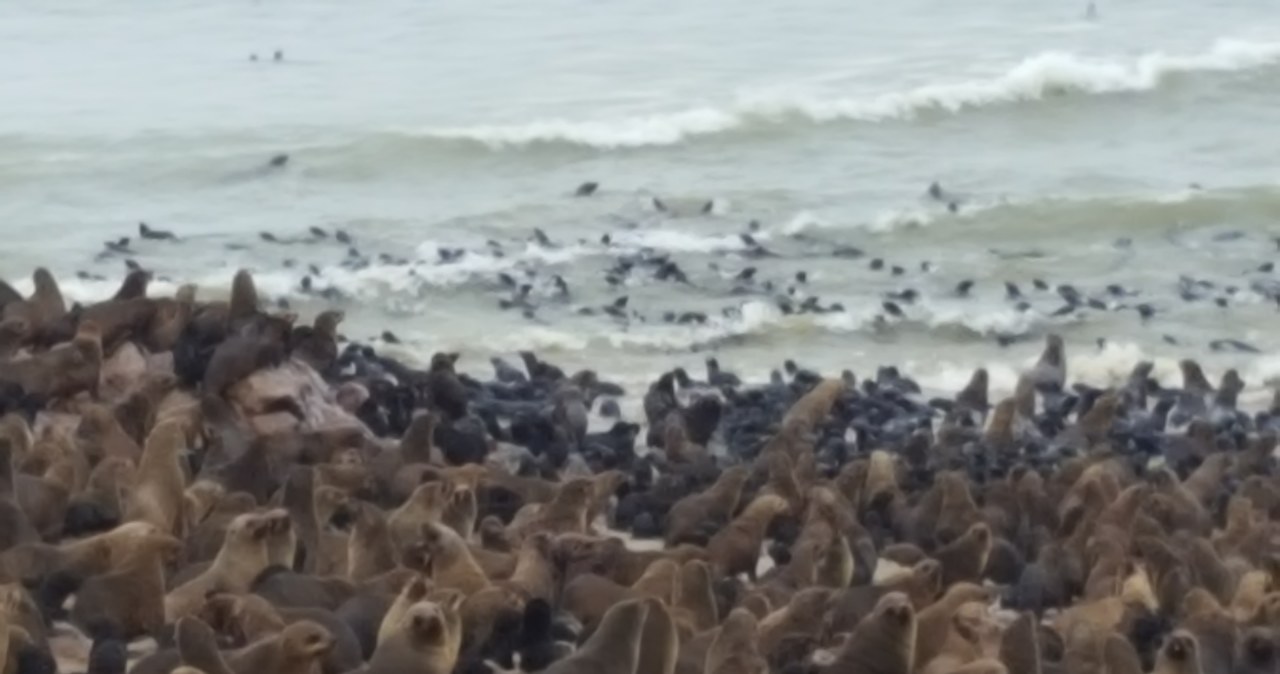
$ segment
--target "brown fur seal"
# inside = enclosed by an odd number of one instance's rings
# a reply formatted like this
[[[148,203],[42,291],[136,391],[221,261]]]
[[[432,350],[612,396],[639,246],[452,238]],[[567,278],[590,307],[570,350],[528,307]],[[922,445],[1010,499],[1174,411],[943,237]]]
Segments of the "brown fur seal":
[[[852,587],[841,590],[834,596],[825,619],[827,633],[840,633],[852,630],[865,616],[869,615],[882,597],[891,592],[900,592],[907,595],[918,612],[933,604],[942,589],[942,568],[936,560],[924,559],[914,565],[906,572],[884,581],[877,585]]]
[[[476,562],[464,540],[452,529],[441,524],[429,523],[422,526],[421,539],[424,547],[431,578],[437,587],[457,590],[469,595],[487,587],[491,584],[483,570]]]
[[[662,447],[668,461],[674,464],[694,463],[705,459],[708,453],[705,447],[698,446],[689,440],[685,417],[681,410],[672,410],[667,416],[662,425]]]
[[[941,653],[946,644],[948,634],[954,628],[957,614],[965,605],[976,602],[984,604],[989,603],[993,598],[993,591],[973,583],[961,582],[949,587],[938,601],[921,611],[918,616],[918,638],[915,644],[914,661],[926,665]]]
[[[261,311],[256,285],[250,272],[240,268],[234,276],[230,295],[226,309],[226,321],[232,324],[251,317]]]
[[[553,534],[588,534],[588,514],[595,497],[595,484],[589,479],[576,478],[568,481],[562,485],[554,498],[543,506],[527,506],[518,513],[510,528],[518,536],[523,536],[535,531],[546,531]]]
[[[195,303],[196,285],[187,284],[178,288],[173,298],[160,298],[155,301],[155,309],[143,344],[154,353],[172,351],[191,320]]]
[[[318,623],[308,620],[301,620],[285,627],[281,632],[258,640],[226,658],[229,667],[238,674],[252,674],[260,672],[273,672],[281,674],[320,674],[322,661],[334,648],[334,639],[328,630]]]
[[[8,381],[19,385],[29,395],[47,399],[72,396],[85,390],[96,394],[103,357],[101,332],[97,324],[91,321],[83,321],[71,342],[59,345],[32,357],[0,362],[0,381]]]
[[[460,536],[466,540],[475,532],[479,508],[475,491],[467,486],[459,486],[451,494],[441,517],[441,523],[455,531]]]
[[[972,496],[966,476],[955,472],[944,472],[935,479],[935,488],[928,493],[920,507],[921,528],[925,531],[929,531],[940,544],[950,543],[967,531],[980,520],[981,514]]]
[[[636,674],[639,661],[644,628],[647,618],[648,606],[645,600],[636,599],[619,603],[606,613],[598,629],[577,652],[545,669],[546,674]]]
[[[988,398],[989,378],[987,370],[983,368],[978,368],[973,373],[967,385],[955,396],[955,402],[964,409],[979,414],[985,414],[990,407]]]
[[[510,577],[502,583],[506,587],[514,589],[525,601],[536,598],[551,602],[557,592],[558,573],[554,556],[554,542],[549,534],[540,532],[527,537],[522,543],[516,558],[516,565]]]
[[[145,338],[155,318],[157,304],[152,300],[143,297],[134,299],[112,300],[96,303],[84,308],[80,315],[80,321],[92,321],[98,324],[101,330],[104,353],[113,355],[127,340]]]
[[[984,523],[980,522],[971,526],[965,534],[935,552],[934,556],[942,566],[944,587],[961,581],[979,582],[991,551],[992,539],[990,528]]]
[[[723,472],[713,485],[704,491],[684,497],[674,504],[667,514],[665,540],[667,545],[671,546],[690,540],[697,541],[696,531],[709,525],[717,527],[727,523],[737,509],[743,488],[750,474],[746,466],[735,466]]]
[[[580,620],[586,633],[592,631],[611,607],[622,601],[633,598],[656,598],[672,604],[680,594],[680,566],[673,561],[668,559],[656,559],[630,587],[618,584],[612,579],[594,574],[580,574],[566,584],[561,597],[561,607]]]
[[[649,598],[644,601],[648,609],[641,637],[640,652],[634,674],[674,674],[679,650],[680,639],[676,624],[666,604],[659,599]]]
[[[27,515],[18,503],[12,453],[12,442],[7,438],[0,438],[0,551],[5,551],[21,543],[38,541],[39,535]]]
[[[1040,674],[1042,670],[1039,641],[1039,634],[1034,614],[1024,612],[1011,624],[1004,631],[1001,642],[1000,659],[1010,671],[1019,674]]]
[[[921,674],[941,674],[959,669],[973,663],[998,656],[1000,644],[1001,627],[988,613],[987,604],[978,602],[971,602],[962,605],[954,614],[950,627],[938,652],[930,661],[920,668]],[[918,632],[918,638],[924,638],[924,634]]]
[[[185,520],[183,515],[185,484],[185,475],[180,454],[186,447],[186,436],[182,429],[175,423],[166,423],[156,427],[148,437],[137,469],[134,486],[130,491],[129,501],[125,514],[126,519],[147,521],[163,531],[170,532],[180,536],[184,535]]]
[[[1200,674],[1202,670],[1200,660],[1200,650],[1198,642],[1193,634],[1185,630],[1176,630],[1167,640],[1158,654],[1153,674]]]
[[[374,505],[363,502],[357,502],[354,506],[355,514],[351,533],[348,539],[346,568],[349,578],[354,581],[361,581],[377,576],[394,568],[397,564],[398,556],[389,530],[389,526],[382,511]]]
[[[82,576],[90,576],[109,572],[129,557],[139,540],[162,534],[152,525],[141,522],[128,522],[109,531],[55,546],[39,543],[26,543],[13,548],[0,555],[0,577],[14,578],[33,584],[52,571],[65,571]]]
[[[35,270],[32,275],[34,290],[31,297],[21,302],[10,302],[4,305],[3,318],[19,318],[26,321],[32,331],[39,331],[52,322],[62,318],[67,312],[67,307],[57,281],[47,269],[42,267]]]
[[[678,601],[674,607],[681,612],[681,617],[688,622],[695,632],[700,632],[714,628],[718,622],[718,613],[713,586],[713,577],[710,565],[700,560],[689,560],[682,565]]]
[[[1183,387],[1186,391],[1202,395],[1207,395],[1213,393],[1214,389],[1208,380],[1199,364],[1193,360],[1189,359],[1185,359],[1178,362],[1182,377]]]
[[[652,563],[641,577],[630,587],[634,592],[641,596],[658,598],[670,604],[676,601],[680,593],[681,569],[679,564],[669,559],[658,559]]]
[[[294,356],[311,366],[316,372],[324,375],[330,372],[338,357],[337,336],[338,325],[346,318],[344,312],[336,310],[328,310],[320,313],[315,317],[313,325],[308,329],[294,327],[291,339]]]
[[[592,573],[584,573],[575,577],[566,584],[560,600],[560,607],[581,622],[585,631],[590,634],[602,619],[604,614],[613,606],[618,603],[638,596],[631,588],[617,583],[612,579]]]
[[[221,636],[229,638],[236,645],[247,645],[281,633],[290,624],[303,620],[310,620],[320,624],[334,637],[334,648],[324,657],[323,674],[343,674],[361,666],[364,662],[360,643],[348,625],[333,614],[326,611],[311,609],[277,609],[265,599],[256,595],[215,594],[209,598],[197,617],[207,623]]]
[[[767,528],[774,518],[789,509],[789,504],[780,496],[769,494],[755,498],[727,528],[713,536],[707,546],[707,552],[714,567],[722,574],[733,576],[744,573],[754,581],[761,547]]]
[[[1046,337],[1045,347],[1040,358],[1028,376],[1036,388],[1042,391],[1060,392],[1066,384],[1066,374],[1067,366],[1063,339],[1058,334],[1051,334]]]
[[[842,379],[824,379],[797,401],[788,411],[782,421],[784,427],[797,426],[807,431],[816,428],[829,414],[835,402],[844,391],[846,385]]]
[[[439,523],[448,504],[452,491],[451,484],[441,481],[423,483],[415,489],[410,497],[400,507],[389,513],[386,519],[391,536],[398,549],[402,550],[418,541],[423,527],[430,523]]]
[[[1132,643],[1124,636],[1117,634],[1112,634],[1107,637],[1103,647],[1103,657],[1108,674],[1144,674],[1140,658]]]
[[[833,592],[827,588],[809,587],[796,592],[783,607],[770,613],[759,621],[757,644],[761,653],[766,659],[772,659],[780,645],[789,637],[798,634],[808,636],[816,635],[823,625],[824,609],[830,602]]]
[[[120,636],[129,639],[147,635],[159,637],[166,622],[164,602],[166,566],[175,561],[182,549],[182,542],[168,534],[158,534],[135,539],[123,558],[111,572],[89,578],[76,593],[76,599],[71,614],[72,621],[83,628],[104,622],[118,630]]]
[[[452,594],[442,603],[422,601],[409,606],[387,630],[377,647],[365,671],[369,674],[450,674],[458,658],[462,637],[462,624],[458,609],[462,595]]]
[[[707,651],[704,670],[705,674],[732,674],[737,671],[746,674],[762,674],[768,671],[768,665],[760,655],[757,646],[757,619],[749,610],[737,608],[730,612],[724,623],[718,630]]]
[[[25,320],[18,318],[10,318],[0,321],[0,360],[7,360],[19,352],[31,328]]]
[[[77,428],[76,437],[78,448],[93,462],[109,457],[136,462],[141,458],[142,450],[138,443],[124,430],[112,410],[105,405],[89,404],[82,409],[80,422]]]
[[[900,494],[900,490],[897,480],[897,470],[892,455],[882,450],[873,450],[868,459],[867,470],[859,505],[863,508],[877,509],[886,505]]]
[[[287,339],[297,314],[287,313],[277,316],[263,316],[219,344],[211,357],[202,382],[203,392],[213,395],[221,395],[260,369],[275,366],[284,359]]]
[[[599,517],[607,512],[611,499],[615,496],[622,485],[626,484],[629,478],[624,472],[615,469],[602,471],[593,477],[593,498],[587,513],[587,522],[590,527]]]
[[[1016,401],[1012,398],[1007,398],[1000,401],[996,406],[991,415],[983,438],[986,445],[992,449],[1003,454],[1014,453],[1018,450],[1014,433],[1014,422],[1017,414]]]
[[[271,564],[269,545],[270,540],[282,523],[289,523],[288,513],[280,510],[261,514],[246,514],[235,517],[228,527],[222,548],[208,569],[197,577],[172,590],[165,598],[166,622],[172,622],[198,611],[209,591],[247,592],[255,578]]]
[[[382,641],[389,637],[398,627],[401,620],[410,607],[428,598],[429,594],[435,589],[434,584],[426,576],[415,575],[404,584],[382,616],[378,630],[378,642]]]
[[[233,674],[219,650],[215,633],[207,624],[195,618],[185,617],[176,622],[175,639],[181,663],[186,666],[208,674]]]
[[[1262,609],[1264,601],[1272,586],[1274,579],[1268,571],[1256,569],[1247,572],[1239,578],[1230,606],[1230,611],[1239,623],[1250,623],[1259,613]]]
[[[856,627],[837,655],[834,662],[822,669],[823,674],[847,674],[853,672],[860,674],[911,674],[914,670],[917,635],[916,613],[909,599],[901,593],[889,593],[878,602],[873,612]]]

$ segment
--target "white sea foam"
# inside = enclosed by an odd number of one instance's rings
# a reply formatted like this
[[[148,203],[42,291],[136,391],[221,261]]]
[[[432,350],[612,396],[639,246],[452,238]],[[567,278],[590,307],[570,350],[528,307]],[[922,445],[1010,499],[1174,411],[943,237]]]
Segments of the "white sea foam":
[[[705,235],[683,230],[664,229],[640,229],[623,231],[612,235],[612,240],[615,245],[627,248],[647,248],[675,252],[702,253],[742,250],[748,246],[738,235]],[[756,240],[767,240],[769,236],[767,232],[755,235]]]
[[[693,138],[763,126],[774,126],[792,121],[820,124],[841,121],[879,122],[914,118],[925,113],[954,113],[969,109],[1037,101],[1068,94],[1099,95],[1155,90],[1181,74],[1247,71],[1280,64],[1280,43],[1221,39],[1200,53],[1174,54],[1161,51],[1146,53],[1132,58],[1084,56],[1063,51],[1043,52],[1029,57],[1001,72],[987,77],[922,85],[908,90],[853,97],[812,93],[761,94],[740,96],[720,107],[701,107],[680,111],[610,119],[587,120],[551,119],[521,124],[470,126],[428,130],[425,137],[476,142],[494,148],[519,147],[543,144],[564,144],[610,149],[676,145]]]

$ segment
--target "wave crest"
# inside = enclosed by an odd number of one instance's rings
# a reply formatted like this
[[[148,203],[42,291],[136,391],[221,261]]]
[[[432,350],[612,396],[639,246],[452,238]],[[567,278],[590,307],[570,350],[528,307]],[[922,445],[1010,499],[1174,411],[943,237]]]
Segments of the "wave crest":
[[[1098,95],[1155,90],[1181,74],[1249,71],[1280,64],[1280,42],[1258,42],[1221,38],[1204,52],[1186,55],[1152,52],[1128,59],[1086,57],[1058,50],[1032,55],[995,77],[926,85],[909,90],[864,97],[827,99],[817,96],[744,96],[725,107],[701,107],[668,113],[599,120],[550,119],[512,125],[483,125],[443,128],[408,134],[429,139],[482,145],[495,150],[546,145],[567,145],[607,150],[676,145],[695,138],[785,125],[789,123],[822,124],[847,121],[874,122],[909,120],[928,113],[954,114],[970,109],[1037,101],[1070,94]]]

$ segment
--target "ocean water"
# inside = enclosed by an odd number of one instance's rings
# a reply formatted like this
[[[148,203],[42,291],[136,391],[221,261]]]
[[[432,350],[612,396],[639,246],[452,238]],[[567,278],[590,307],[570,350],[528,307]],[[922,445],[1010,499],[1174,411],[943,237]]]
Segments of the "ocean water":
[[[873,375],[877,365],[897,364],[930,388],[954,389],[979,365],[989,367],[996,389],[1008,389],[1050,331],[1065,335],[1074,376],[1103,384],[1148,357],[1167,375],[1179,357],[1199,357],[1213,375],[1235,366],[1255,388],[1280,376],[1280,272],[1266,271],[1280,251],[1280,13],[1266,0],[1101,0],[1091,9],[1083,2],[905,0],[891,4],[826,0],[673,2],[392,0],[14,1],[0,4],[0,274],[25,289],[33,266],[50,266],[74,300],[109,295],[131,259],[158,272],[160,291],[197,281],[205,298],[224,294],[235,268],[252,268],[264,293],[309,315],[325,305],[346,310],[345,334],[363,341],[390,329],[403,343],[386,348],[409,359],[459,349],[470,368],[483,371],[488,357],[530,347],[568,368],[591,366],[641,392],[644,382],[678,363],[696,371],[710,353],[748,379],[762,379],[789,356],[808,367]],[[1097,306],[1061,315],[1060,284],[1070,284]],[[137,240],[139,221],[179,234],[178,243]],[[677,265],[687,281],[655,278],[657,257]],[[350,234],[352,246],[309,236],[311,226]],[[892,315],[882,302],[911,289],[919,296]],[[514,309],[501,274],[530,290]],[[132,236],[127,252],[106,252],[102,242]],[[1026,305],[1007,299],[1004,281],[1018,284]],[[591,197],[572,196],[586,180],[600,183]],[[600,311],[627,297],[621,317]],[[752,285],[735,280],[748,266],[756,269]],[[965,279],[975,282],[968,298],[953,289]],[[925,194],[937,180],[943,200]]]

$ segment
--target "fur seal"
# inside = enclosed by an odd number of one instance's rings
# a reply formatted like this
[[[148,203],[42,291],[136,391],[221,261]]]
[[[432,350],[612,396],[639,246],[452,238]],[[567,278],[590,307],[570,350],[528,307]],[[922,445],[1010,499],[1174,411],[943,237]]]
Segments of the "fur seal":
[[[344,312],[336,310],[328,310],[320,313],[315,317],[313,325],[309,327],[294,327],[290,339],[293,356],[303,361],[322,376],[329,376],[338,357],[337,334],[338,325],[346,318]]]
[[[1185,630],[1178,630],[1172,633],[1158,654],[1153,674],[1200,674],[1202,670],[1200,660],[1200,648],[1196,637],[1191,633]]]
[[[72,340],[31,357],[0,362],[0,380],[18,384],[27,395],[46,400],[53,398],[68,397],[84,391],[96,394],[103,360],[102,334],[98,324],[92,321],[81,321]]]
[[[754,581],[759,553],[767,528],[776,516],[788,511],[790,507],[786,500],[775,494],[766,494],[755,499],[744,509],[743,513],[733,520],[727,528],[715,534],[707,544],[707,554],[718,572],[731,576],[744,573]]]
[[[904,594],[893,592],[880,599],[872,613],[854,629],[832,663],[822,669],[823,674],[846,674],[852,672],[863,674],[910,674],[914,671],[917,634],[916,613],[909,599]]]
[[[457,590],[470,595],[490,586],[490,582],[483,570],[475,560],[464,539],[451,528],[437,523],[427,523],[422,526],[421,537],[431,578],[438,587]]]
[[[8,438],[0,437],[0,551],[8,550],[22,543],[38,541],[39,537],[38,533],[25,512],[18,503],[13,461],[12,441]]]
[[[34,270],[32,277],[34,287],[33,294],[28,298],[19,302],[11,299],[3,305],[3,319],[18,318],[24,320],[32,332],[37,333],[53,322],[63,318],[67,313],[67,306],[57,282],[48,269],[41,267]]]
[[[768,664],[761,656],[757,647],[757,635],[758,625],[756,617],[749,611],[743,608],[735,608],[729,614],[725,621],[716,632],[707,651],[703,671],[707,674],[764,674],[768,672]]]
[[[333,649],[324,656],[322,666],[323,674],[342,674],[357,668],[365,662],[360,644],[350,627],[331,612],[309,609],[277,609],[265,599],[256,595],[215,594],[208,598],[198,617],[206,622],[220,634],[230,636],[235,644],[247,645],[284,632],[287,626],[302,620],[312,621],[324,627],[334,639]]]
[[[462,595],[454,593],[447,596],[442,602],[420,601],[406,608],[387,628],[365,670],[369,674],[449,674],[457,661],[462,639],[462,622],[459,611]]]
[[[89,578],[76,592],[76,600],[70,615],[72,621],[90,634],[108,624],[120,637],[131,639],[146,635],[159,638],[166,623],[164,601],[166,567],[176,561],[182,549],[182,541],[169,535],[157,532],[156,534],[135,539],[125,555],[111,572]]]
[[[271,563],[269,544],[274,531],[290,522],[287,511],[279,510],[261,514],[245,514],[235,517],[228,526],[222,547],[211,565],[200,575],[170,591],[164,601],[167,624],[199,610],[208,592],[216,590],[226,592],[247,592],[253,582]]]
[[[180,453],[186,446],[186,435],[182,428],[173,422],[166,422],[154,428],[148,437],[139,462],[125,515],[125,519],[147,521],[163,531],[180,536],[184,535],[186,522],[183,512],[185,504],[184,494],[186,486]]]
[[[992,548],[992,536],[990,528],[987,524],[980,522],[974,524],[961,536],[945,546],[935,551],[934,556],[942,566],[944,587],[962,581],[979,582],[987,565],[988,558]]]
[[[335,642],[333,636],[321,624],[308,620],[301,620],[288,625],[278,633],[259,639],[227,658],[229,667],[237,673],[249,674],[255,672],[277,672],[281,674],[311,674],[320,672],[320,661],[332,651]]]
[[[139,222],[138,229],[140,238],[146,240],[161,240],[176,241],[177,237],[172,231],[155,229],[150,227],[144,222]]]
[[[185,617],[177,621],[175,629],[175,640],[181,664],[188,668],[209,674],[239,674],[232,671],[219,651],[215,633],[207,624],[195,618]]]
[[[736,466],[724,471],[712,486],[704,491],[684,497],[673,505],[667,515],[665,541],[669,547],[684,542],[696,542],[706,537],[696,535],[700,530],[705,531],[708,526],[717,528],[727,522],[737,509],[740,497],[749,475],[748,469],[744,466]]]
[[[646,600],[636,599],[618,603],[606,613],[595,633],[572,655],[553,664],[544,671],[548,674],[637,674],[637,667],[640,661],[642,640],[649,607]]]
[[[651,597],[646,599],[647,613],[642,631],[639,656],[635,669],[635,674],[674,674],[679,650],[680,638],[676,624],[664,601]]]

